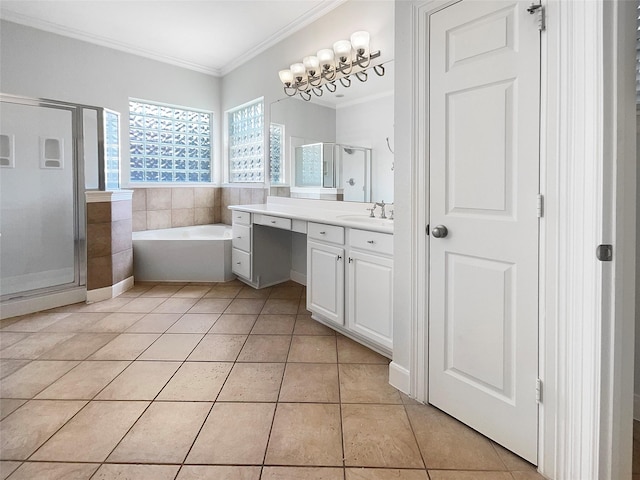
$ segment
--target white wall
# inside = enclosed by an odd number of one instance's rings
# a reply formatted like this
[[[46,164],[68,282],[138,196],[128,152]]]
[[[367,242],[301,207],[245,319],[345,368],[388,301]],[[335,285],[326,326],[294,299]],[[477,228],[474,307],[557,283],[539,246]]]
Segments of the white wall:
[[[636,256],[636,282],[635,313],[636,317],[635,340],[635,352],[634,389],[635,394],[634,409],[634,418],[640,421],[640,255],[637,251]],[[636,156],[640,164],[640,105],[637,105],[636,136]],[[640,195],[637,203],[636,216],[636,242],[640,241]],[[637,185],[640,185],[640,168],[636,170],[637,180]]]
[[[386,138],[389,138],[390,144],[394,145],[394,96],[392,91],[386,95],[336,109],[336,143],[372,148],[372,200],[378,201],[383,200],[387,203],[392,203],[394,198],[392,165],[394,161],[394,156],[387,146]]]
[[[128,97],[214,111],[214,122],[220,123],[220,98],[221,80],[215,77],[107,48],[8,22],[2,21],[0,25],[0,56],[2,63],[0,82],[2,93],[40,98],[45,98],[105,107],[121,112],[121,124],[128,125]],[[129,147],[127,134],[122,137],[122,165],[129,167]],[[214,140],[214,154],[219,152],[220,139],[216,136]],[[122,179],[129,178],[127,170]]]

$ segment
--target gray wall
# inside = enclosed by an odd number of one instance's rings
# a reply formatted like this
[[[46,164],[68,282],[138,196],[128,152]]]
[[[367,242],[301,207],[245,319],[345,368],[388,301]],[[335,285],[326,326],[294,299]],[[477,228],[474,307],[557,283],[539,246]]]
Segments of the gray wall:
[[[105,107],[121,112],[123,126],[128,125],[128,101],[129,97],[214,111],[214,122],[220,123],[220,101],[221,79],[208,75],[54,34],[8,22],[2,21],[0,25],[0,56],[2,63],[0,82],[2,93],[41,98],[45,98]],[[129,166],[129,147],[127,134],[122,137],[122,164]],[[220,136],[214,135],[214,155],[219,154]]]
[[[640,421],[640,252],[636,252],[636,306],[635,351],[634,390],[636,397],[634,404],[634,418]],[[638,159],[640,159],[640,103],[637,107],[636,140],[636,154]],[[640,193],[636,205],[636,247],[640,241]],[[640,186],[640,168],[637,168],[637,185]],[[635,407],[636,402],[639,405]]]

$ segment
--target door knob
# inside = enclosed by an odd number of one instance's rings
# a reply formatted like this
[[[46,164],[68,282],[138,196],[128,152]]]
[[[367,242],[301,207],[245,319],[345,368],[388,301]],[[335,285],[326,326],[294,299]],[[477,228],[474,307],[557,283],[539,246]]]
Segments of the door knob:
[[[448,234],[448,230],[446,226],[442,225],[438,225],[432,229],[432,236],[436,238],[443,238],[447,236]]]

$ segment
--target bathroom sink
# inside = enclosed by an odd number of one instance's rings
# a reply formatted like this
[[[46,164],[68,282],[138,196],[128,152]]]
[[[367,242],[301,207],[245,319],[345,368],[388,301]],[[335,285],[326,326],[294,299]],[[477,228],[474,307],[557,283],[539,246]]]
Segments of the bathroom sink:
[[[360,223],[364,225],[370,225],[385,226],[389,227],[393,226],[393,221],[389,219],[373,218],[368,215],[363,215],[351,214],[349,215],[338,215],[337,218],[346,221]]]

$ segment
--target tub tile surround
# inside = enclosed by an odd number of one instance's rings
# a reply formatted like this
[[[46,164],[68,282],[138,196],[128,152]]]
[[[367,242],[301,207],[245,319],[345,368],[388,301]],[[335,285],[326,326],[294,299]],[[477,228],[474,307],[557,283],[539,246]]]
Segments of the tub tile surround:
[[[244,204],[260,204],[265,203],[268,189],[262,188],[224,187],[181,187],[137,188],[133,189],[132,213],[133,231],[140,231],[219,223],[231,224],[231,214],[227,207],[231,205]]]
[[[22,362],[0,385],[0,404],[4,418],[0,423],[0,478],[19,479],[73,478],[78,480],[123,478],[188,480],[196,478],[270,480],[284,479],[387,480],[541,479],[534,467],[433,407],[421,405],[389,386],[386,374],[389,360],[327,328],[310,328],[309,312],[269,314],[271,301],[304,301],[306,290],[293,282],[262,290],[259,299],[247,295],[248,289],[237,280],[219,284],[137,284],[118,298],[88,305],[78,304],[0,322],[0,362]],[[72,337],[43,351],[41,343],[32,341],[32,335],[45,335],[34,328],[39,327]],[[185,313],[166,314],[164,305],[187,299],[193,304]],[[69,346],[73,339],[102,336],[69,357]],[[248,313],[238,313],[237,305],[249,306],[245,300],[252,300]]]

